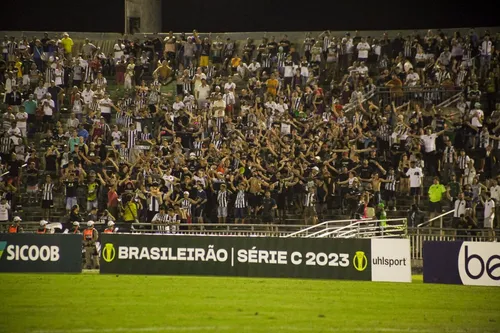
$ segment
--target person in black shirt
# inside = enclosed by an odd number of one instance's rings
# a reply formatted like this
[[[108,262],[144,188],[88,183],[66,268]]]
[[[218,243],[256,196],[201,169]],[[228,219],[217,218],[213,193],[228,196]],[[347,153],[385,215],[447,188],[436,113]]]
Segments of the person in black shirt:
[[[261,213],[263,223],[273,223],[274,219],[274,215],[277,208],[277,204],[275,200],[276,199],[271,198],[271,192],[266,190],[264,198],[262,200],[261,204],[258,208],[258,209]]]
[[[40,172],[36,168],[35,162],[31,162],[28,167],[26,171],[27,177],[26,181],[28,198],[28,203],[33,203],[37,202],[38,186],[38,172]]]
[[[361,179],[370,179],[374,171],[373,167],[369,165],[369,161],[367,159],[363,159],[363,164],[356,170],[358,174]],[[362,187],[365,188],[365,185],[369,183],[367,182],[362,182]]]
[[[63,177],[63,183],[65,187],[66,191],[65,190],[66,196],[66,209],[68,213],[72,211],[74,206],[77,205],[77,196],[78,180],[78,176],[76,172],[78,170],[72,169],[74,170],[68,170]]]

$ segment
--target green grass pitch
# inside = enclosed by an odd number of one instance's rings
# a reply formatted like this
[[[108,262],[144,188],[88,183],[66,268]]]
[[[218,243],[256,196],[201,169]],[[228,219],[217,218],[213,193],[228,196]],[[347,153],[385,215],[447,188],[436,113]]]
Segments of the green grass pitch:
[[[500,288],[423,284],[417,275],[412,284],[362,282],[331,280],[274,279],[250,278],[151,276],[81,274],[0,274],[0,333],[28,332],[33,333],[180,332],[416,332],[420,333],[471,332],[483,333],[500,331]]]

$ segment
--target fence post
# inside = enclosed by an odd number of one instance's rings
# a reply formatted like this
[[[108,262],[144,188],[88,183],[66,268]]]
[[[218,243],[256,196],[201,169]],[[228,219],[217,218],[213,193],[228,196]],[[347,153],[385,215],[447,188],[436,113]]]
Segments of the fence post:
[[[442,236],[444,235],[443,226],[443,218],[441,215],[440,220],[440,235]]]

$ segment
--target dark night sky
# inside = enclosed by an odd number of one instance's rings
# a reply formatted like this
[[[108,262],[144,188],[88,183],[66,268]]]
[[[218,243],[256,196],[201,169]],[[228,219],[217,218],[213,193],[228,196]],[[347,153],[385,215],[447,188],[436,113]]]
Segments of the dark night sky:
[[[500,19],[495,17],[496,11],[488,8],[486,1],[471,2],[467,5],[461,5],[456,2],[451,5],[449,0],[435,0],[387,1],[347,0],[342,2],[333,0],[302,1],[302,6],[283,4],[299,2],[296,0],[292,2],[271,0],[238,1],[216,0],[209,1],[199,0],[181,0],[177,1],[165,0],[163,4],[163,30],[190,31],[194,28],[203,32],[268,31],[311,31],[328,29],[333,30],[382,30],[444,28],[479,26],[500,26]],[[122,32],[124,24],[124,0],[94,0],[74,1],[68,0],[28,1],[34,5],[28,6],[12,0],[2,4],[0,8],[0,30],[76,31],[111,32]],[[189,14],[178,14],[187,10]],[[51,17],[47,21],[40,17]],[[477,3],[476,8],[470,5]]]

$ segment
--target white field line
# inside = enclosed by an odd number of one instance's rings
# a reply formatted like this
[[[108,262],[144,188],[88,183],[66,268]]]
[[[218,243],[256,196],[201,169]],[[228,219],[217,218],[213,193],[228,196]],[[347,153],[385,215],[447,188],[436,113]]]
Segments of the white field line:
[[[240,327],[218,326],[162,326],[158,327],[153,327],[131,328],[131,327],[92,329],[94,328],[70,329],[44,330],[29,331],[29,333],[110,333],[126,332],[130,333],[137,332],[159,332],[166,331],[179,332],[202,331],[215,331],[219,332],[232,330],[237,331],[285,331],[316,332],[317,328],[312,327],[308,328],[292,326],[272,326],[263,327],[262,330],[254,327]],[[500,331],[489,331],[481,328],[475,329],[468,328],[464,329],[414,329],[409,328],[405,329],[401,328],[372,328],[348,327],[320,329],[323,332],[358,332],[362,333],[383,332],[391,333],[391,332],[414,333],[494,333]]]

